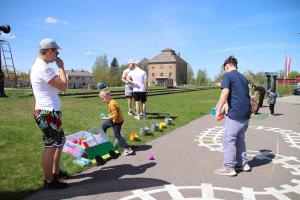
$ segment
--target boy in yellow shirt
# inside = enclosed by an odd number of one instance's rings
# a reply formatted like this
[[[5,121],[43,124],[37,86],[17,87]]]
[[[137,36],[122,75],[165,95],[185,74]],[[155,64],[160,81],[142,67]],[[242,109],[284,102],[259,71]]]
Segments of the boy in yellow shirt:
[[[124,138],[122,137],[121,132],[121,128],[124,121],[123,115],[121,110],[119,106],[116,101],[112,99],[109,89],[105,88],[99,93],[99,97],[103,100],[102,101],[108,104],[108,110],[111,115],[112,116],[108,117],[102,118],[107,121],[102,125],[104,132],[106,132],[108,128],[112,127],[113,128],[114,136],[118,141],[120,145],[124,148],[124,152],[123,153],[124,155],[128,155],[133,153],[133,151],[128,145]]]

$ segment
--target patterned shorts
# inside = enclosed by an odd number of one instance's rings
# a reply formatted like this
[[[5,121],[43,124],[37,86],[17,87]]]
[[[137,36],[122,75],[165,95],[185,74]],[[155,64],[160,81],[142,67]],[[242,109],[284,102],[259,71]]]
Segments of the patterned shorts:
[[[127,84],[125,87],[125,96],[128,97],[132,97],[133,92],[133,88],[128,86]]]
[[[61,126],[62,126],[62,115],[60,111],[50,111],[38,109],[34,111],[34,118],[39,127],[42,131],[43,135],[43,142],[45,147],[58,147],[62,145],[63,139],[64,138],[65,138],[64,132]]]

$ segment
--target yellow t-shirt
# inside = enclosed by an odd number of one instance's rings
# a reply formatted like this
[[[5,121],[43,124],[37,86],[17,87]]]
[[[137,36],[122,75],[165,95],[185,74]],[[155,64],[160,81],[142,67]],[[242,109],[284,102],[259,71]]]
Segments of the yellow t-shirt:
[[[120,123],[124,121],[123,115],[121,109],[115,100],[111,99],[108,104],[108,110],[111,115],[110,119],[111,118],[113,122],[114,123]]]

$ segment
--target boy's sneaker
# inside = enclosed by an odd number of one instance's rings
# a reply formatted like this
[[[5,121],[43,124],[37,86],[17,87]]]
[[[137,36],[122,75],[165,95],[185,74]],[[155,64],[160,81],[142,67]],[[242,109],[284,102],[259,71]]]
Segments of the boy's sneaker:
[[[133,150],[129,147],[128,147],[124,149],[123,155],[127,156],[128,155],[132,154],[133,152]]]
[[[249,164],[245,164],[244,166],[240,167],[235,167],[235,170],[240,171],[248,172],[251,171],[251,166],[250,168]]]
[[[136,114],[135,119],[140,120],[141,118],[138,114],[137,116]]]
[[[50,183],[48,183],[45,179],[44,184],[44,188],[51,190],[54,189],[63,189],[68,187],[68,184],[63,182],[58,181],[57,179],[52,179],[54,180]]]
[[[129,110],[128,113],[128,115],[132,116],[133,114],[131,110]]]
[[[57,174],[53,174],[53,178],[58,180],[62,179],[66,179],[70,177],[68,173],[63,171],[60,169],[59,168],[59,173]]]
[[[216,170],[215,169],[215,173],[219,175],[226,176],[236,176],[237,174],[235,170],[233,169],[221,168]]]
[[[140,114],[140,119],[146,119],[147,118],[146,115],[147,114],[141,113]]]

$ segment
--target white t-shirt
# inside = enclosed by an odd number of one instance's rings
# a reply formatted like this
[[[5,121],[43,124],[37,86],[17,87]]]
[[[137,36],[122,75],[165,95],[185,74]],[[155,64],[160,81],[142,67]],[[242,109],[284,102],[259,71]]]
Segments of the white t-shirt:
[[[50,111],[54,110],[56,111],[60,111],[61,109],[61,105],[60,100],[58,94],[58,90],[49,84],[48,83],[51,79],[55,78],[57,75],[52,67],[48,66],[46,62],[39,58],[37,58],[31,69],[30,78],[34,96],[35,96],[36,101],[35,105],[35,109],[42,109]]]
[[[123,79],[124,77],[125,81],[128,75],[132,70],[133,69],[128,68],[124,70],[122,76]],[[132,85],[129,83],[128,83],[125,85],[132,88]]]
[[[138,67],[137,67],[129,73],[128,76],[130,76],[135,84],[134,86],[133,84],[133,92],[146,92],[146,90],[145,81],[147,77],[146,72]]]

